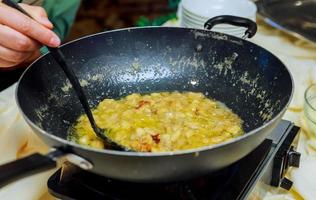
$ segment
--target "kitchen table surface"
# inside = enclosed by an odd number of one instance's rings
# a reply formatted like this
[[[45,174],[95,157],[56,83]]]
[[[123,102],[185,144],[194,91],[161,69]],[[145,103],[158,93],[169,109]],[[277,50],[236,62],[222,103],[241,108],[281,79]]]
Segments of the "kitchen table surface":
[[[295,183],[289,192],[282,189],[272,189],[266,195],[265,199],[315,199],[316,195],[316,164],[316,136],[311,133],[306,125],[303,114],[304,94],[305,89],[311,84],[316,82],[316,45],[297,39],[259,22],[259,26],[258,33],[251,41],[267,49],[273,53],[283,61],[293,75],[295,86],[294,96],[289,108],[285,114],[284,119],[291,120],[302,128],[299,143],[299,150],[302,154],[301,164],[300,168],[292,170],[286,175]],[[0,150],[1,154],[0,159],[0,164],[16,159],[37,151],[43,153],[47,152],[48,148],[31,130],[24,121],[19,113],[14,97],[15,86],[14,84],[0,93]],[[20,199],[27,200],[52,199],[52,197],[48,194],[46,184],[48,177],[56,170],[52,170],[22,179],[5,187],[0,190],[0,200]],[[1,90],[16,81],[23,70],[21,69],[17,72],[0,72],[0,86]],[[178,20],[166,22],[165,26],[178,26]]]

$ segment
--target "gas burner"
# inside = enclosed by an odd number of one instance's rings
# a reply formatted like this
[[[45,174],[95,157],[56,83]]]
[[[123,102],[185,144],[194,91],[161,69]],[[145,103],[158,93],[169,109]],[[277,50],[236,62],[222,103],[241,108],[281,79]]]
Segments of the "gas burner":
[[[250,195],[255,195],[261,184],[269,185],[277,187],[280,186],[286,189],[290,189],[292,182],[284,177],[285,173],[290,166],[299,167],[299,162],[300,154],[295,151],[296,147],[294,141],[300,129],[289,122],[283,120],[263,143],[248,155],[236,163],[215,173],[193,179],[183,181],[168,183],[134,183],[115,180],[97,175],[87,171],[82,170],[73,165],[66,163],[56,173],[52,175],[48,181],[49,192],[54,196],[60,199],[70,200],[77,199],[103,199],[124,200],[135,199],[144,200],[151,199],[155,200],[168,199],[198,200],[245,199]]]

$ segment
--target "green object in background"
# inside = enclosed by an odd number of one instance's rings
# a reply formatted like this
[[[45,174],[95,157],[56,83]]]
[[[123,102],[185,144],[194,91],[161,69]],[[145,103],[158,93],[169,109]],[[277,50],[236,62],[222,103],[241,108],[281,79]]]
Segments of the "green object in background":
[[[74,22],[77,11],[80,5],[80,0],[44,0],[43,5],[43,7],[46,11],[48,15],[50,20],[53,24],[54,26],[53,30],[61,39],[62,41],[68,35],[71,29],[71,27]],[[42,49],[41,47],[41,53],[43,54],[48,52],[48,49],[43,47]]]
[[[177,19],[176,11],[181,0],[168,0],[168,8],[169,8],[175,11],[174,12],[167,15],[161,16],[156,18],[152,20],[144,16],[140,17],[138,21],[136,22],[136,26],[141,26],[139,27],[148,26],[160,26],[166,22],[173,19]]]
[[[54,28],[53,31],[62,39],[64,39],[69,33],[72,25],[75,19],[76,14],[78,9],[80,5],[80,0],[44,0],[43,2],[43,6],[46,11],[48,14],[50,21],[54,24]]]
[[[145,16],[139,17],[141,18],[137,21],[136,25],[141,27],[146,26],[160,26],[166,22],[172,19],[176,19],[177,18],[176,13],[173,13],[163,16],[158,17],[152,20],[150,20],[146,17]]]
[[[168,0],[168,4],[169,8],[173,9],[177,9],[179,4],[181,0]]]

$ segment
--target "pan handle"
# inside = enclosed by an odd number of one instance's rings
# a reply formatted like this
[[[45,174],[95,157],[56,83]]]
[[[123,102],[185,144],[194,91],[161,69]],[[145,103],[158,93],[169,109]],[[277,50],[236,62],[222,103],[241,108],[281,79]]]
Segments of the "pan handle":
[[[222,16],[217,16],[208,20],[204,25],[204,28],[208,30],[211,30],[215,25],[220,24],[227,24],[244,27],[247,28],[243,37],[244,39],[253,37],[256,34],[257,30],[257,24],[253,21],[249,19],[235,16],[227,15],[220,15]]]
[[[45,155],[42,155],[38,153],[35,153],[26,157],[20,159],[0,166],[0,188],[12,182],[24,177],[28,176],[45,171],[51,169],[55,168],[57,165],[57,158],[65,154],[65,153],[59,150],[55,150]]]
[[[0,189],[4,186],[21,178],[45,171],[51,169],[56,168],[58,159],[64,158],[73,164],[85,170],[89,170],[93,168],[93,164],[89,161],[77,155],[72,153],[68,153],[60,149],[56,149],[45,155],[39,154],[40,153],[35,153],[26,157],[11,162],[0,166]]]
[[[0,188],[21,178],[45,171],[51,169],[56,168],[58,159],[64,158],[73,164],[81,168],[81,169],[88,170],[94,168],[91,162],[75,154],[65,152],[59,149],[56,149],[45,155],[39,154],[40,153],[35,153],[26,157],[0,166]]]

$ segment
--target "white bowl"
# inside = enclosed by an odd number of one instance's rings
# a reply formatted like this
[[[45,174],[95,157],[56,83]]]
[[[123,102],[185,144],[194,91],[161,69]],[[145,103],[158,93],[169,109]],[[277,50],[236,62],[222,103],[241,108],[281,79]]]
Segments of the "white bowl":
[[[182,12],[190,13],[194,16],[195,15],[199,17],[206,18],[210,18],[221,15],[231,15],[243,17],[255,16],[257,9],[256,4],[248,0],[182,0],[181,7],[182,5]]]
[[[204,25],[206,21],[214,17],[221,15],[230,15],[237,16],[250,19],[256,22],[256,13],[257,9],[255,4],[249,0],[182,0],[179,6],[179,15],[181,26],[187,27],[189,28],[204,29]],[[219,24],[210,29],[213,31],[227,34],[239,37],[243,36],[247,28],[235,26],[227,24]]]

